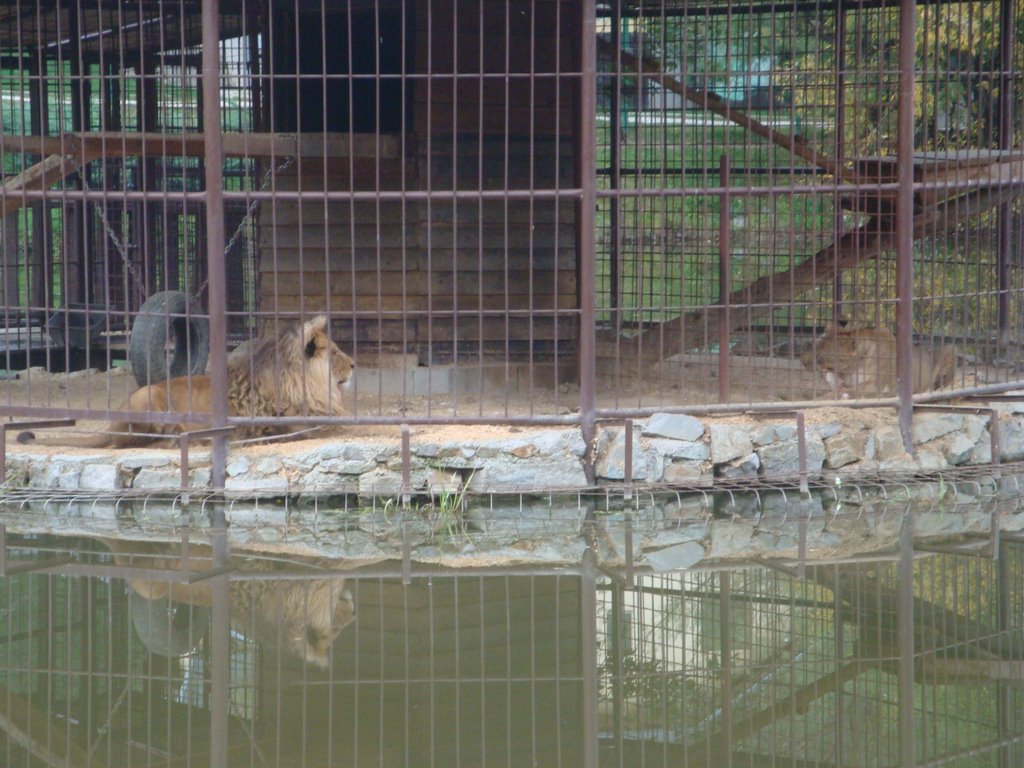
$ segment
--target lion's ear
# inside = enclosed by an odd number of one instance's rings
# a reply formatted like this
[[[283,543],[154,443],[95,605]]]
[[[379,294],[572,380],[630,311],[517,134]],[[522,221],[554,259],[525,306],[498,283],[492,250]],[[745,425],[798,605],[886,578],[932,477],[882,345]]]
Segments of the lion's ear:
[[[326,334],[327,324],[327,317],[324,315],[318,315],[304,323],[302,332],[303,344],[307,344],[320,334]]]

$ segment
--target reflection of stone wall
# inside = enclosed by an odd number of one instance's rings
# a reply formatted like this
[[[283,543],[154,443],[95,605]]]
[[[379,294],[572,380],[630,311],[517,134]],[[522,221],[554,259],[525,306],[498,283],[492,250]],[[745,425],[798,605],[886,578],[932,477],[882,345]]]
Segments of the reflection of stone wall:
[[[585,446],[576,427],[503,430],[496,427],[418,428],[412,435],[408,514],[404,512],[400,436],[341,437],[232,448],[227,467],[228,516],[238,532],[259,529],[265,543],[300,543],[313,553],[326,544],[356,559],[401,556],[403,527],[416,557],[457,557],[484,553],[502,560],[577,562],[589,540],[607,563],[625,563],[624,512],[630,511],[636,563],[660,571],[687,568],[704,560],[797,555],[801,521],[806,521],[807,555],[810,559],[849,556],[893,546],[903,510],[915,506],[928,512],[916,518],[920,537],[990,531],[990,512],[982,503],[1004,496],[1009,529],[1024,528],[1024,518],[1013,517],[1021,497],[1014,465],[1024,450],[1024,405],[998,404],[1002,481],[990,477],[991,441],[988,416],[959,412],[922,412],[915,415],[913,457],[905,452],[891,412],[831,410],[806,426],[807,469],[812,492],[802,498],[795,486],[799,468],[795,420],[734,417],[702,420],[686,415],[659,414],[634,424],[631,499],[624,492],[626,440],[623,426],[602,427],[595,442],[598,491],[590,492],[584,469]],[[40,502],[50,526],[84,517],[79,532],[94,535],[96,520],[168,521],[165,508],[181,513],[179,452],[163,448],[129,451],[51,450],[10,446],[7,455],[7,498]],[[190,453],[192,511],[210,479],[208,447],[198,446]],[[466,513],[457,515],[443,509],[443,500],[466,496]],[[597,538],[580,537],[588,513],[598,521]]]

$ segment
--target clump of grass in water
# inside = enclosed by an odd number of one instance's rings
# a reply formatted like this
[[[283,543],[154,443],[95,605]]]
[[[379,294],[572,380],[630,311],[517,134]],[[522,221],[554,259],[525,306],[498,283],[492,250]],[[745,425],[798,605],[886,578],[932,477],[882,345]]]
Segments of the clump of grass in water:
[[[442,534],[448,538],[452,538],[465,531],[463,516],[465,508],[465,498],[468,486],[472,479],[472,474],[464,481],[457,472],[452,472],[451,477],[451,483],[444,486],[438,495],[436,501],[432,500],[421,507],[421,513],[430,523],[432,535]]]

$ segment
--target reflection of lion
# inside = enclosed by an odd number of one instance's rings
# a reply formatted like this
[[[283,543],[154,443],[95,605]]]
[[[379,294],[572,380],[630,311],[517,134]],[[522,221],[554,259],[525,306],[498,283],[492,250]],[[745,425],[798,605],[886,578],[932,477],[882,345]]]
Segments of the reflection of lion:
[[[309,415],[346,415],[341,389],[351,378],[354,362],[328,337],[326,316],[318,316],[275,337],[263,337],[247,343],[245,351],[230,355],[228,367],[228,410],[230,415],[263,417]],[[125,410],[131,413],[172,412],[199,414],[211,412],[211,384],[209,374],[171,379],[139,388],[128,397]],[[162,434],[169,435],[206,428],[209,424],[177,422],[166,424],[151,424],[126,420],[112,423],[107,434],[89,438],[37,438],[31,431],[18,434],[18,442],[93,447],[131,447],[151,443]],[[249,430],[250,434],[274,433],[274,428],[260,427]]]
[[[896,357],[896,339],[892,332],[884,328],[859,328],[840,323],[830,323],[822,334],[800,358],[807,369],[822,371],[830,385],[845,396],[877,396],[896,393],[897,378]],[[956,355],[953,346],[945,345],[936,348],[914,347],[912,361],[912,388],[914,392],[929,391],[953,383],[956,365]]]
[[[354,601],[343,576],[278,579],[271,578],[274,566],[259,560],[240,562],[238,572],[261,571],[260,579],[232,578],[229,585],[232,626],[269,648],[281,648],[307,662],[323,668],[328,666],[331,646],[340,633],[355,617]],[[213,595],[209,579],[190,584],[184,582],[137,577],[128,579],[128,584],[135,593],[149,600],[166,600],[196,606],[212,607]],[[168,556],[168,546],[105,539],[118,565],[133,565],[180,574],[182,563],[178,556]],[[208,570],[213,566],[208,547],[194,546],[188,561],[190,573]]]

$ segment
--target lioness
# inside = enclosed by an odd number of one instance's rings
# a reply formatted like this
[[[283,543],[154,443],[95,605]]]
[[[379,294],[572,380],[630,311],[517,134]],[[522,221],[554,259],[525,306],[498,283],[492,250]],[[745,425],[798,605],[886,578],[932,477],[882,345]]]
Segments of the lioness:
[[[878,396],[897,393],[896,338],[888,329],[875,327],[861,328],[839,322],[830,324],[801,357],[801,362],[810,370],[823,371],[827,382],[844,397],[854,396]],[[936,348],[914,347],[912,361],[912,391],[917,392],[928,391],[950,384],[954,379],[956,364],[956,350],[948,344]]]
[[[355,363],[328,337],[326,317],[322,315],[284,331],[279,337],[263,337],[248,343],[246,352],[228,357],[228,413],[235,416],[347,415],[342,396],[343,388],[350,380]],[[141,387],[130,395],[124,409],[129,413],[162,412],[207,413],[211,411],[211,384],[209,374],[173,379]],[[153,424],[126,420],[110,423],[109,433],[92,437],[67,437],[39,438],[32,432],[20,432],[17,442],[99,448],[108,447],[119,448],[143,446],[158,440],[160,435],[169,435],[206,428],[207,424],[182,422]],[[268,427],[248,429],[247,434],[267,434],[281,431]]]
[[[355,604],[344,577],[335,575],[305,579],[275,579],[262,576],[273,572],[274,564],[259,560],[248,560],[240,563],[240,571],[261,571],[261,577],[254,579],[239,578],[230,580],[231,623],[241,631],[272,648],[282,648],[309,663],[325,669],[328,665],[331,646],[340,633],[355,618]],[[135,593],[148,600],[170,600],[178,603],[211,607],[214,600],[210,583],[204,580],[190,585],[180,581],[136,577],[128,579],[128,584]],[[111,550],[118,565],[131,565],[170,571],[180,574],[182,562],[170,545],[130,542],[106,538],[103,543]],[[194,545],[188,563],[192,572],[208,570],[213,566],[208,546]]]

